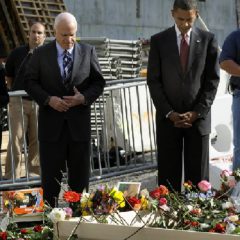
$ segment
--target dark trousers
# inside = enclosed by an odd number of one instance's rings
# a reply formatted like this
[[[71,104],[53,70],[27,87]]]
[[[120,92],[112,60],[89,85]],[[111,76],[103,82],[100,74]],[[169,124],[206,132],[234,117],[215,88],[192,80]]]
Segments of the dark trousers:
[[[44,200],[48,202],[50,206],[54,207],[60,191],[60,185],[62,177],[62,171],[65,171],[67,165],[68,171],[68,183],[71,190],[81,193],[84,189],[88,190],[89,183],[90,161],[90,146],[88,142],[73,141],[70,133],[69,128],[66,122],[59,140],[56,142],[40,141],[39,145],[40,149],[41,176],[44,198]]]
[[[162,184],[167,186],[172,190],[181,191],[182,183],[182,173],[183,161],[184,163],[184,181],[190,180],[195,186],[202,180],[209,180],[209,135],[201,135],[196,127],[192,127],[187,129],[183,129],[174,127],[170,120],[166,119],[157,124],[157,136],[158,158],[158,185]]]

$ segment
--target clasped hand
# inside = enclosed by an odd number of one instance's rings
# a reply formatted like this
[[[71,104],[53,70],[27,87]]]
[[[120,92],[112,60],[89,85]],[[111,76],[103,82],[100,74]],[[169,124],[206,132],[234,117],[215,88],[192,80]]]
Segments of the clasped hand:
[[[173,122],[175,127],[182,128],[188,128],[192,127],[192,123],[196,120],[198,115],[197,112],[191,111],[184,113],[181,114],[176,112],[172,112],[169,117],[169,119]]]
[[[76,87],[73,88],[74,92],[74,95],[72,96],[63,96],[63,98],[62,98],[55,96],[50,97],[49,105],[54,109],[60,112],[65,112],[69,110],[69,108],[85,103],[85,99],[84,95],[79,92]]]

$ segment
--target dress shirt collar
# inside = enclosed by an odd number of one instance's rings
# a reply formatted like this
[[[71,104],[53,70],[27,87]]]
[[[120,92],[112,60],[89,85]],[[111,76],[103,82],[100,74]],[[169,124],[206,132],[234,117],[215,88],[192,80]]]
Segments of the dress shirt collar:
[[[177,43],[179,51],[180,51],[180,45],[182,38],[182,37],[181,33],[176,24],[175,23],[175,28],[177,40]],[[190,37],[192,29],[192,27],[186,34],[187,37],[185,39],[187,42],[189,46],[190,44]]]
[[[63,56],[65,49],[62,48],[56,40],[56,46],[58,54],[58,58],[60,56]],[[68,49],[66,49],[71,56],[73,56],[74,45],[72,48]]]
[[[176,24],[175,25],[175,29],[177,37],[178,38],[180,38],[181,40],[182,36],[181,33]],[[187,38],[190,39],[190,35],[191,35],[192,28],[190,28],[188,32],[186,34]]]

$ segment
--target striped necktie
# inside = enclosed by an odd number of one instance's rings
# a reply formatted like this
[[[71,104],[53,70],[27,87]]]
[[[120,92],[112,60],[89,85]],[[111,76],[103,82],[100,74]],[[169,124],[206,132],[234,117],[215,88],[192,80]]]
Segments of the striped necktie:
[[[71,76],[72,71],[73,67],[73,63],[72,58],[70,54],[67,50],[64,50],[63,57],[63,82],[65,83]]]

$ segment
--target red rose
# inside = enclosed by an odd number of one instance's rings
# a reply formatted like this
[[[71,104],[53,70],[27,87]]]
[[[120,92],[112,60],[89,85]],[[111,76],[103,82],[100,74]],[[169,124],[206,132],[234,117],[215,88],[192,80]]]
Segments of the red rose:
[[[22,234],[27,234],[27,229],[21,229],[20,232]]]
[[[161,206],[167,204],[167,199],[165,198],[160,198],[159,201],[159,205]]]
[[[191,224],[192,227],[198,227],[199,226],[199,222],[195,221],[192,221]]]
[[[216,224],[215,229],[214,227],[215,232],[220,233],[224,233],[225,231],[225,224],[221,223],[217,223],[219,224]]]
[[[41,225],[38,225],[34,226],[33,230],[36,232],[41,232],[43,228],[42,227]]]
[[[75,202],[79,202],[80,200],[81,194],[73,191],[68,191],[66,192],[65,192],[63,197],[66,202],[71,202],[69,203]]]
[[[169,192],[169,190],[164,185],[160,185],[158,188],[150,192],[150,196],[155,199],[158,199],[162,196],[164,196],[168,194]]]
[[[134,208],[134,207],[136,204],[140,204],[141,202],[141,200],[136,198],[137,197],[131,197],[128,199],[127,200],[130,205],[130,206]]]
[[[156,189],[150,192],[150,196],[154,199],[159,199],[161,195],[159,189],[159,188]]]
[[[0,240],[7,240],[7,233],[5,232],[0,232]]]

